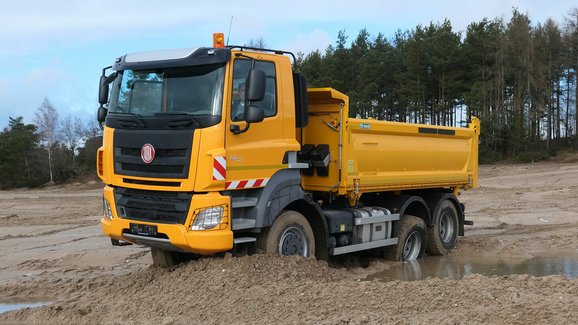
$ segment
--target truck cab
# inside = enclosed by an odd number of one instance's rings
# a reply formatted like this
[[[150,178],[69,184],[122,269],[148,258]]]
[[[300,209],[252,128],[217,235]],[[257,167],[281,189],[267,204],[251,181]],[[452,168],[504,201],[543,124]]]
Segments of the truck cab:
[[[257,203],[256,196],[247,196],[249,192],[264,188],[275,174],[296,164],[296,153],[301,149],[296,137],[294,84],[290,60],[287,56],[264,52],[250,52],[243,49],[221,48],[198,48],[128,54],[117,59],[112,67],[113,73],[103,79],[101,88],[110,89],[104,124],[103,145],[98,152],[98,174],[106,185],[104,192],[105,216],[102,220],[103,232],[114,240],[132,242],[168,250],[207,254],[231,250],[234,243],[233,230],[253,229],[258,226],[255,218],[233,218],[231,210],[236,207],[248,208]],[[235,190],[244,190],[242,195],[235,195]]]

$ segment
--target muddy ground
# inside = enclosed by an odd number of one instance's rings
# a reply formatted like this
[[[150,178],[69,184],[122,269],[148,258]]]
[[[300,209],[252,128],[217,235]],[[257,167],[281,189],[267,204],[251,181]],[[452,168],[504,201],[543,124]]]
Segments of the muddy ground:
[[[275,323],[363,324],[368,323],[433,323],[440,324],[511,323],[515,324],[574,323],[578,317],[578,280],[560,275],[537,277],[526,275],[485,276],[458,269],[462,279],[428,277],[418,281],[384,281],[375,276],[392,269],[401,270],[399,278],[411,278],[416,266],[352,256],[350,261],[326,262],[294,257],[283,258],[261,255],[234,257],[207,258],[171,269],[152,268],[149,250],[139,246],[114,247],[100,232],[101,197],[100,184],[95,182],[29,190],[0,191],[0,303],[48,301],[53,303],[41,307],[21,309],[0,314],[0,324],[74,324],[83,323],[108,324]],[[499,258],[506,263],[522,263],[536,256],[555,256],[562,253],[578,255],[578,158],[571,156],[556,161],[532,164],[481,166],[480,171],[480,188],[464,193],[460,198],[466,205],[468,219],[474,221],[448,258],[469,259]],[[447,258],[432,257],[439,268],[448,268]]]

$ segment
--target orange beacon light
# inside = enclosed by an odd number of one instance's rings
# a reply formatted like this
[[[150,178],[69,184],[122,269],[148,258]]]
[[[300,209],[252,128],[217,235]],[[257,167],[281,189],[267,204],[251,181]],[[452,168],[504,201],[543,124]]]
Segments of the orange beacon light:
[[[224,46],[224,33],[213,33],[213,47],[216,48],[223,48]]]

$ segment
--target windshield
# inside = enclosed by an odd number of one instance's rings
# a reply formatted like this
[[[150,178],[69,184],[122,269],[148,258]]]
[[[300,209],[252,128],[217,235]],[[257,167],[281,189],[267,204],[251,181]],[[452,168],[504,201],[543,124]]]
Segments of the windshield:
[[[113,84],[109,105],[109,112],[116,113],[137,114],[143,116],[148,116],[162,114],[188,114],[196,116],[203,115],[221,115],[224,77],[224,65],[209,65],[202,66],[145,70],[129,70],[119,71],[118,75]]]

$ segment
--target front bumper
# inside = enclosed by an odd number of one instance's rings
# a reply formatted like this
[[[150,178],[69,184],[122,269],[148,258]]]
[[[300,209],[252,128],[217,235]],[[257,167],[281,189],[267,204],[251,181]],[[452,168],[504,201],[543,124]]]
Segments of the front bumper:
[[[117,211],[112,187],[106,186],[103,191],[105,199],[109,202],[113,215],[113,220],[103,216],[101,222],[103,233],[113,239],[125,241],[137,244],[161,248],[161,249],[195,253],[205,255],[228,251],[233,248],[233,233],[231,229],[230,208],[230,198],[217,193],[199,194],[193,195],[185,224],[173,224],[155,223],[119,218]],[[225,210],[221,224],[214,229],[208,230],[189,230],[197,212],[204,208],[212,206],[224,206]],[[129,233],[131,223],[157,226],[157,233],[163,236],[153,237],[134,234]]]

